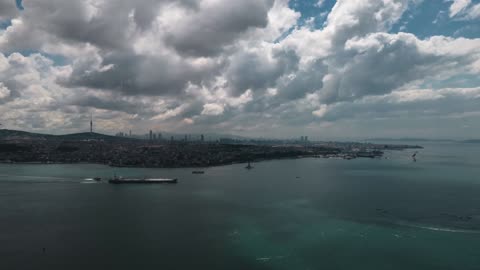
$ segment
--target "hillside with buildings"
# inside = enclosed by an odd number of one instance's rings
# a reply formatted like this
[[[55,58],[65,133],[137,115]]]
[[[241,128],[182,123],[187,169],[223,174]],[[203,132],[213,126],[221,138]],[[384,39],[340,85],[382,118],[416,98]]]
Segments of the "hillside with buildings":
[[[182,139],[176,139],[172,137],[168,139],[156,138],[151,135],[144,140],[121,136],[112,136],[91,132],[62,135],[39,134],[13,130],[0,130],[0,162],[7,163],[95,163],[121,167],[125,166],[136,167],[202,167],[263,160],[287,158],[316,157],[353,159],[358,158],[377,158],[382,156],[384,151],[395,150],[402,150],[408,148],[422,148],[418,146],[384,144],[324,142],[310,142],[304,137],[300,140],[259,140],[221,139],[214,141],[206,141],[201,137],[195,141],[186,136]]]

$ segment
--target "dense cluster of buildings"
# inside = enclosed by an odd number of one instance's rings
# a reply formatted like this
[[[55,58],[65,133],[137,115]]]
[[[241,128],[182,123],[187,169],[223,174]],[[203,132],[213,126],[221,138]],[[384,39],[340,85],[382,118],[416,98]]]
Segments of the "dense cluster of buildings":
[[[113,166],[158,167],[183,167],[210,166],[243,162],[282,158],[293,158],[302,156],[325,155],[339,154],[340,150],[332,147],[314,147],[308,148],[292,146],[274,146],[245,144],[203,143],[173,142],[151,143],[140,140],[105,140],[89,139],[87,140],[70,140],[66,141],[48,140],[26,140],[4,141],[0,143],[0,162],[30,162],[53,163],[77,163],[82,162],[107,164]]]
[[[301,136],[299,140],[263,140],[222,138],[206,141],[203,134],[194,136],[188,135],[166,139],[159,133],[155,133],[151,130],[144,136],[139,138],[130,131],[128,134],[120,132],[113,136],[104,135],[93,132],[93,123],[91,119],[90,124],[90,132],[57,136],[14,131],[2,130],[4,134],[0,134],[0,162],[8,163],[27,162],[50,163],[98,163],[116,166],[153,167],[201,167],[262,160],[284,158],[315,157],[340,158],[351,159],[361,157],[373,158],[382,156],[384,150],[401,150],[407,148],[419,148],[418,146],[374,144],[362,143],[317,142],[310,142],[307,136]]]
[[[176,141],[180,141],[187,142],[185,141],[196,142],[205,142],[205,137],[203,134],[197,135],[186,134],[180,137],[178,135],[176,136],[164,137],[162,133],[160,132],[155,132],[151,130],[146,134],[142,135],[132,134],[131,129],[128,133],[124,132],[119,132],[114,135],[117,137],[147,140],[147,141],[151,142],[154,142],[159,143],[157,142]]]
[[[0,162],[9,162],[13,163],[22,162],[57,163],[97,163],[115,166],[150,167],[202,167],[263,160],[287,158],[312,157],[330,157],[350,159],[361,157],[371,158],[383,156],[383,149],[404,149],[400,147],[373,145],[364,146],[350,145],[313,144],[308,146],[298,145],[233,144],[216,142],[208,143],[168,142],[160,143],[149,143],[142,140],[118,140],[88,139],[86,140],[30,140],[4,141],[0,142]]]

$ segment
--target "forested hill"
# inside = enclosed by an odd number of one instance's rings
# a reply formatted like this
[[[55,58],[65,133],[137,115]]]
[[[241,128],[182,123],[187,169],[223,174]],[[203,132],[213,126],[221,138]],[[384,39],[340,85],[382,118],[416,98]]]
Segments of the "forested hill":
[[[130,138],[112,136],[98,133],[93,133],[87,132],[70,134],[60,135],[45,134],[28,132],[24,131],[15,130],[1,129],[0,132],[0,140],[116,140],[133,140]]]

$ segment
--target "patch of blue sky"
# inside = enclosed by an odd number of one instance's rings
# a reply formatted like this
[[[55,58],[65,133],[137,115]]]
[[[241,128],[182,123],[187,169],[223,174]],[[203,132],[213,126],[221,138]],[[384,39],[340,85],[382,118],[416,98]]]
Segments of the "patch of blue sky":
[[[11,20],[0,20],[0,30],[6,29],[8,27],[12,25]]]
[[[322,0],[320,5],[320,0],[291,0],[289,3],[289,7],[297,12],[301,13],[301,16],[298,21],[297,27],[301,27],[310,24],[310,26],[316,29],[320,29],[323,28],[324,23],[329,13],[335,4],[336,0]],[[294,28],[290,28],[290,29],[284,32],[281,36],[277,38],[274,42],[277,43],[281,41],[290,35]]]
[[[291,28],[281,34],[280,37],[276,38],[274,41],[274,43],[278,43],[285,39],[287,36],[291,34],[294,29],[294,27]]]
[[[60,55],[56,54],[51,54],[35,50],[22,50],[20,51],[16,52],[21,54],[24,56],[29,56],[33,54],[40,54],[45,57],[53,61],[55,67],[56,66],[61,66],[65,65],[69,63],[69,60],[66,58]]]
[[[452,3],[453,2],[447,1],[425,0],[416,5],[411,5],[409,9],[405,12],[400,21],[393,26],[390,32],[396,33],[399,32],[406,32],[411,33],[422,39],[438,35],[457,37],[475,38],[480,36],[480,28],[477,21],[462,20],[457,18],[449,18],[449,9]],[[480,1],[480,0],[475,0],[471,2],[474,4]]]
[[[419,87],[422,88],[438,89],[445,88],[467,88],[480,87],[480,79],[477,75],[469,74],[459,74],[444,80],[427,80]]]
[[[16,5],[18,9],[23,10],[24,9],[23,5],[22,0],[14,0],[16,1]]]
[[[329,13],[337,1],[334,0],[291,0],[288,6],[296,11],[301,13],[301,17],[299,20],[299,26],[304,25],[311,21],[313,23],[313,27],[317,29],[323,28],[324,23]]]

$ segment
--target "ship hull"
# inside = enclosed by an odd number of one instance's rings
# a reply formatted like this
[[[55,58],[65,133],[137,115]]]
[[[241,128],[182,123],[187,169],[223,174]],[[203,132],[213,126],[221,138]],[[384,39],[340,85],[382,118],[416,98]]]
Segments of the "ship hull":
[[[175,184],[179,181],[176,179],[110,179],[108,182],[111,184]]]

